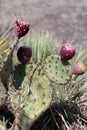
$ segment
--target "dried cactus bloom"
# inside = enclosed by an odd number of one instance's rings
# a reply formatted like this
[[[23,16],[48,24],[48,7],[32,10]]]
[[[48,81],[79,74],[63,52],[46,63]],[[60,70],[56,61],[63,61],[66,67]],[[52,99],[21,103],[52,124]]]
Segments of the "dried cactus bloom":
[[[85,73],[86,69],[85,65],[81,62],[78,62],[74,65],[73,70],[73,74],[80,75],[84,73]]]
[[[30,27],[29,23],[26,22],[21,20],[17,20],[16,23],[16,28],[15,32],[17,37],[19,38],[25,36],[28,32]]]
[[[64,44],[61,48],[60,53],[61,59],[65,61],[70,60],[75,54],[75,49],[72,45],[68,44]]]
[[[18,60],[23,64],[25,64],[31,59],[32,55],[32,49],[30,47],[26,46],[22,46],[18,49],[17,56]]]

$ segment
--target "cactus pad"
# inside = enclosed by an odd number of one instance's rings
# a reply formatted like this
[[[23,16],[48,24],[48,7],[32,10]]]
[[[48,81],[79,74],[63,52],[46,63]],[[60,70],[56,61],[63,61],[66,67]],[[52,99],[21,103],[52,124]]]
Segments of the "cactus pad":
[[[22,108],[26,116],[32,120],[33,121],[34,121],[49,107],[52,99],[52,95],[51,90],[49,86],[49,81],[45,76],[39,75],[38,76],[37,70],[35,73],[33,77],[32,82],[30,88],[31,91],[29,95],[28,96],[29,84],[29,75],[31,71],[30,67],[31,66],[27,65],[25,67],[25,71],[24,73],[21,68],[20,66],[15,68],[14,75],[14,80],[16,80],[16,84],[14,85],[19,84],[19,88],[21,85],[22,90],[21,94],[17,93],[13,94],[10,99],[11,99],[11,104],[14,110],[14,106],[16,106],[16,108]],[[24,74],[24,77],[22,73],[22,71]],[[21,73],[21,74],[19,73],[20,71]],[[19,72],[18,70],[19,68]],[[21,80],[20,78],[21,76]]]
[[[25,105],[24,110],[26,115],[29,116],[30,119],[35,120],[40,116],[43,112],[44,111],[48,108],[51,102],[51,92],[49,86],[48,80],[44,77],[42,77],[38,76],[40,77],[35,77],[34,81],[32,83],[31,90],[31,94],[28,96],[24,102]],[[37,82],[38,80],[38,84]]]
[[[53,56],[48,56],[44,64],[44,70],[46,75],[51,81],[59,84],[63,84],[67,83],[70,79],[70,73],[71,75],[70,70],[70,66],[69,62],[63,62],[58,55],[51,55]]]
[[[13,29],[12,30],[8,30],[10,31],[6,34],[2,34],[4,35],[0,38],[0,78],[1,82],[5,85],[3,86],[8,86],[8,84],[9,80],[8,82],[11,73],[12,65],[12,57],[14,49],[18,42],[18,38],[13,35],[12,33]]]

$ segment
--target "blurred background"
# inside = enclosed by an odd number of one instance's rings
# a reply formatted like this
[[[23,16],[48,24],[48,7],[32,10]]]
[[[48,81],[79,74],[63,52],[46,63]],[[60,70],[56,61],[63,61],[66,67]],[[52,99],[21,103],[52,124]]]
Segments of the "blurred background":
[[[29,21],[29,22],[31,26],[31,31],[34,32],[38,32],[42,31],[42,30],[51,32],[51,33],[59,39],[64,40],[68,39],[72,41],[74,45],[78,47],[80,46],[86,50],[87,48],[87,0],[0,0],[0,34],[17,18],[21,18]]]

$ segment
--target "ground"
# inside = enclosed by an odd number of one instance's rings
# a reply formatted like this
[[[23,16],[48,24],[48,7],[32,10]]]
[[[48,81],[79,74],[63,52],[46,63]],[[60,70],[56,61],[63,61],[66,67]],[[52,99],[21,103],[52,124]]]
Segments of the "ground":
[[[13,0],[15,1],[9,0],[0,0],[0,35],[4,29],[12,22],[15,17],[25,19],[29,21],[31,26],[31,31],[36,31],[47,30],[49,31],[59,39],[65,40],[68,39],[68,40],[73,42],[77,47],[80,46],[85,49],[87,48],[87,43],[86,45],[87,39],[87,0]]]

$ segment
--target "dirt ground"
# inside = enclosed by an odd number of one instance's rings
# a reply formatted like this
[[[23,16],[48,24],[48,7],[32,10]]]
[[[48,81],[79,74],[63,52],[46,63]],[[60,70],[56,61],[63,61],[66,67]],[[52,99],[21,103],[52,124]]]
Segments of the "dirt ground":
[[[85,49],[87,49],[87,0],[0,0],[0,35],[6,27],[12,22],[15,17],[25,19],[29,21],[31,26],[31,31],[36,31],[47,30],[49,31],[58,38],[63,40],[68,39],[74,43],[77,47],[80,46]]]

